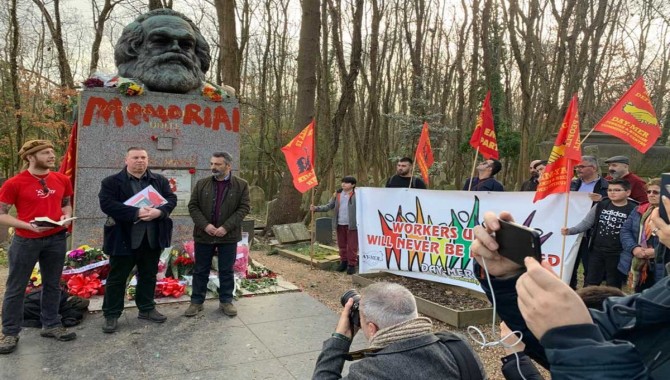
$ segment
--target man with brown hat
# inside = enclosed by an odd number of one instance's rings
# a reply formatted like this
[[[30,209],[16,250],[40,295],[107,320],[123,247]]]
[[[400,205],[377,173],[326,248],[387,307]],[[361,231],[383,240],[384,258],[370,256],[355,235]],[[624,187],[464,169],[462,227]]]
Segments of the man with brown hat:
[[[47,217],[53,220],[62,220],[70,218],[72,213],[71,198],[73,191],[69,178],[51,170],[55,165],[56,158],[52,143],[47,140],[32,140],[25,143],[19,152],[21,159],[27,162],[28,168],[6,181],[0,189],[0,225],[14,227],[16,232],[8,252],[9,262],[9,274],[7,279],[2,311],[2,334],[0,338],[0,354],[10,353],[16,349],[23,320],[24,294],[35,264],[39,261],[42,280],[41,319],[43,328],[40,336],[54,338],[60,341],[68,341],[76,338],[76,334],[68,331],[63,327],[59,316],[60,292],[59,282],[61,277],[66,248],[66,227],[54,226],[47,227],[36,224],[33,220],[38,217]],[[8,213],[13,204],[16,208],[17,216],[12,216]]]
[[[608,166],[608,172],[609,176],[605,178],[609,181],[613,179],[623,179],[629,182],[631,186],[631,192],[630,197],[640,204],[647,203],[648,201],[646,190],[646,182],[639,177],[629,171],[629,158],[626,156],[621,155],[608,158],[605,162]]]

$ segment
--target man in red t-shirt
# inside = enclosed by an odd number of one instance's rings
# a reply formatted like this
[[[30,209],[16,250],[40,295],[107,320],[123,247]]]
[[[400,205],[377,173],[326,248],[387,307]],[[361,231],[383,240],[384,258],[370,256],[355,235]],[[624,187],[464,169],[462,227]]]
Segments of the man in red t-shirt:
[[[608,181],[612,179],[623,179],[629,182],[631,186],[631,192],[629,197],[641,204],[648,202],[646,191],[646,182],[639,177],[629,171],[629,158],[626,156],[613,156],[605,161],[608,166],[608,175],[606,178]]]
[[[69,178],[51,170],[55,165],[55,154],[52,143],[47,140],[32,140],[25,143],[19,152],[21,159],[27,162],[28,168],[5,182],[0,189],[0,225],[15,228],[15,234],[8,252],[9,260],[9,271],[2,309],[2,335],[0,335],[0,354],[10,353],[16,349],[23,320],[25,290],[36,263],[39,262],[42,281],[41,314],[42,330],[40,336],[54,338],[60,341],[69,341],[76,338],[76,333],[67,331],[62,325],[59,317],[60,291],[59,281],[61,277],[66,249],[66,222],[64,227],[44,227],[33,222],[36,217],[47,217],[53,220],[62,220],[70,218],[72,213],[71,198],[74,193]],[[9,211],[12,206],[16,207],[17,217],[10,215]]]

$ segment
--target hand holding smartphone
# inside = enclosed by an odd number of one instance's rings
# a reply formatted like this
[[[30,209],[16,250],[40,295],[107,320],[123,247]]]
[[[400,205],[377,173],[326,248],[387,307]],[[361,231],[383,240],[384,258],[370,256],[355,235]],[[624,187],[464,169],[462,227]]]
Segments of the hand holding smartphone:
[[[540,236],[538,232],[525,226],[503,220],[499,220],[500,225],[500,229],[495,232],[495,239],[499,246],[498,251],[500,255],[509,259],[524,267],[524,259],[529,256],[535,258],[539,263],[542,260]]]

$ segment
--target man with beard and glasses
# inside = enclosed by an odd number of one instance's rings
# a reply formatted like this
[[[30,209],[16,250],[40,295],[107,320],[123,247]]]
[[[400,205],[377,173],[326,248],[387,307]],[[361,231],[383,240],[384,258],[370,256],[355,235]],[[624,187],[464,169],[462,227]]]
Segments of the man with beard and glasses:
[[[125,27],[115,49],[115,60],[120,76],[140,80],[149,90],[174,93],[189,93],[200,88],[210,65],[210,50],[208,44],[198,28],[193,22],[181,13],[164,8],[148,12],[140,16],[136,20]]]
[[[52,172],[56,158],[52,142],[45,140],[33,140],[25,143],[19,152],[20,158],[28,163],[28,168],[5,182],[0,189],[0,225],[12,227],[16,230],[8,253],[9,269],[2,309],[2,334],[0,338],[0,354],[8,354],[16,349],[23,321],[24,309],[24,295],[35,264],[39,261],[42,280],[41,321],[43,328],[40,335],[62,341],[69,341],[76,338],[76,333],[67,331],[62,325],[59,314],[60,296],[60,281],[66,250],[66,227],[55,226],[47,227],[33,222],[36,217],[48,217],[53,220],[62,220],[70,218],[72,212],[71,199],[73,191],[69,178],[57,172]],[[13,204],[16,208],[17,217],[10,215],[9,211]]]
[[[133,268],[137,266],[137,282],[135,302],[138,308],[138,318],[162,324],[167,318],[155,309],[154,295],[159,258],[163,249],[170,247],[173,225],[170,215],[177,203],[177,196],[172,192],[168,179],[161,175],[151,172],[148,168],[148,154],[144,148],[132,147],[127,150],[125,161],[126,166],[118,173],[107,177],[102,181],[99,196],[100,208],[108,217],[104,227],[104,238],[103,251],[110,256],[110,272],[107,279],[102,309],[105,319],[102,329],[103,333],[112,333],[118,330],[118,319],[123,311],[127,280]],[[139,207],[124,204],[127,200],[151,185],[165,200],[165,204]]]
[[[388,188],[409,188],[426,189],[427,187],[422,179],[413,176],[413,160],[408,157],[403,157],[398,162],[396,167],[397,173],[387,180],[385,187]],[[409,185],[411,180],[411,186]]]
[[[622,179],[628,181],[630,184],[630,197],[640,204],[647,203],[648,201],[646,190],[646,184],[644,180],[629,171],[629,158],[626,156],[613,156],[605,161],[608,166],[608,174],[607,180],[610,181],[613,179]]]
[[[214,152],[210,160],[212,176],[198,180],[192,192],[188,207],[194,226],[193,233],[195,245],[195,263],[192,288],[191,303],[183,315],[193,317],[203,310],[203,304],[205,300],[213,256],[218,253],[219,296],[220,310],[226,315],[232,317],[237,315],[237,310],[233,304],[234,279],[233,268],[236,258],[237,244],[241,239],[241,223],[250,210],[249,186],[246,181],[232,174],[233,157],[227,152]]]

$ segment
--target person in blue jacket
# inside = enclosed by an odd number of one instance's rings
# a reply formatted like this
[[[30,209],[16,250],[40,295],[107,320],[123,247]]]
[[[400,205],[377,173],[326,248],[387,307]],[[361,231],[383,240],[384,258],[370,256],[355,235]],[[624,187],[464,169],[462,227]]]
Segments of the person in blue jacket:
[[[555,275],[547,261],[540,263],[532,258],[526,258],[523,267],[497,253],[498,246],[493,235],[500,227],[497,215],[488,211],[484,216],[484,226],[475,227],[475,239],[470,252],[477,262],[475,269],[482,287],[491,300],[495,295],[498,314],[512,331],[519,331],[523,334],[524,352],[539,363],[550,370],[553,379],[670,379],[670,278],[666,277],[644,292],[624,297],[609,297],[603,304],[603,311],[589,310],[577,293]],[[655,226],[653,231],[658,235],[661,243],[670,245],[670,227],[655,214],[651,216]],[[504,212],[499,215],[500,219],[512,221],[511,214]],[[487,283],[484,266],[491,277],[491,286]],[[665,199],[666,207],[670,207],[670,200]]]

